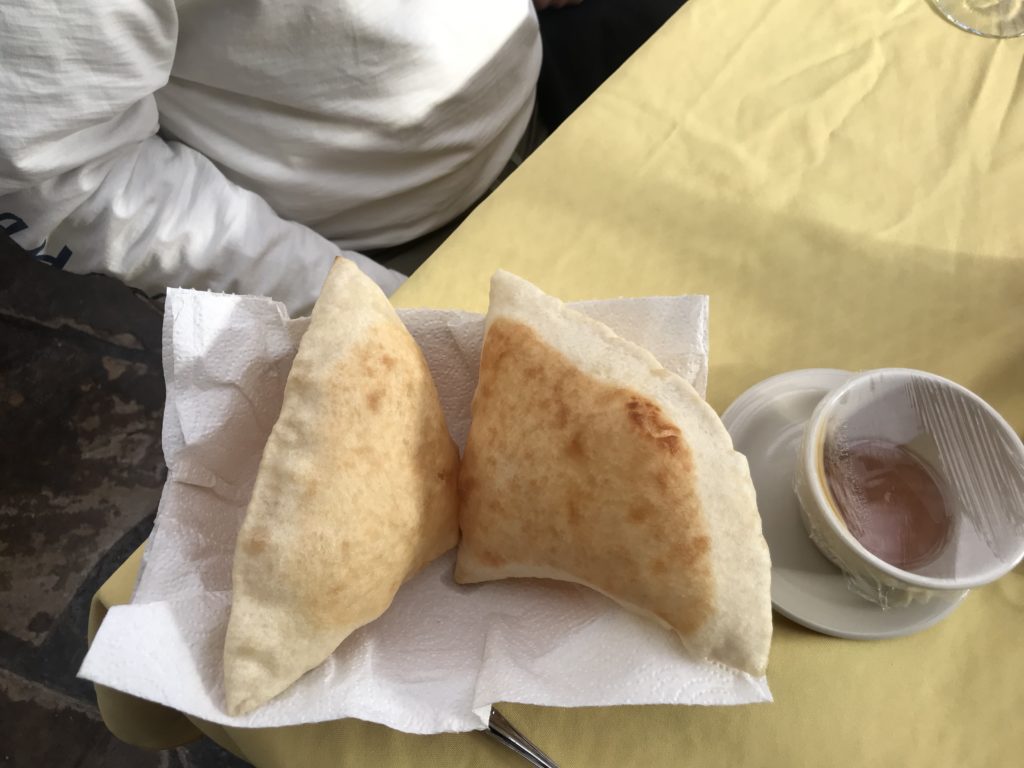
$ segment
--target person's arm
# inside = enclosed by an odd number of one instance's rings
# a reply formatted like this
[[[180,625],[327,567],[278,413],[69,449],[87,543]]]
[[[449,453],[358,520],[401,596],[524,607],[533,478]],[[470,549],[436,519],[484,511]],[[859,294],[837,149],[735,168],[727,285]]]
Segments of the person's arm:
[[[104,272],[153,294],[171,285],[271,296],[286,303],[293,314],[309,310],[339,249],[307,227],[279,218],[264,200],[230,182],[208,159],[186,146],[157,137],[158,119],[153,93],[167,82],[175,48],[178,20],[172,0],[0,0],[0,228],[43,261],[77,272]],[[403,278],[357,254],[346,252],[390,294]]]

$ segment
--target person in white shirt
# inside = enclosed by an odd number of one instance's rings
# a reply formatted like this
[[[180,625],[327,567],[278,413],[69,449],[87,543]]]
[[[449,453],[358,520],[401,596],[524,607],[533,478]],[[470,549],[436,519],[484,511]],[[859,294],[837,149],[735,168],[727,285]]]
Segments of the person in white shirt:
[[[340,253],[352,259],[390,294],[405,278],[358,253],[405,243],[454,219],[483,195],[506,165],[531,120],[542,53],[537,17],[532,0],[0,0],[0,228],[38,259],[75,272],[104,272],[152,294],[174,285],[271,296],[286,303],[293,315],[309,311],[332,261]],[[567,5],[566,0],[535,0],[538,7]]]

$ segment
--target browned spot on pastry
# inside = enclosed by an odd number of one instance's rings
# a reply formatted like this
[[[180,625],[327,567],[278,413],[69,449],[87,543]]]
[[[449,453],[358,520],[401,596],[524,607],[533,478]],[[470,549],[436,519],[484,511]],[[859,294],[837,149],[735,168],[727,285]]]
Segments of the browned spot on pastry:
[[[566,447],[566,454],[571,458],[578,460],[585,460],[585,453],[583,445],[583,437],[581,431],[576,431]]]
[[[374,412],[378,412],[380,409],[381,401],[384,395],[384,391],[381,389],[375,389],[368,393],[366,398],[369,409]]]
[[[558,402],[556,405],[555,418],[555,423],[559,429],[564,429],[568,425],[569,417],[569,407],[563,402]]]
[[[659,407],[645,398],[634,395],[627,400],[626,408],[629,419],[642,433],[654,439],[661,448],[672,454],[678,453],[681,446],[681,433],[675,426],[665,419]]]
[[[499,567],[506,564],[506,559],[499,555],[488,549],[480,551],[480,560],[485,564],[491,567]]]
[[[631,508],[628,515],[628,519],[632,522],[638,524],[645,522],[651,518],[653,511],[649,506],[637,505]]]
[[[710,549],[710,539],[706,536],[698,536],[686,539],[679,542],[676,548],[675,557],[679,563],[683,564],[696,563],[704,561]]]
[[[244,551],[250,555],[258,555],[265,551],[268,543],[268,536],[265,528],[260,527],[252,530],[246,537],[242,545]]]

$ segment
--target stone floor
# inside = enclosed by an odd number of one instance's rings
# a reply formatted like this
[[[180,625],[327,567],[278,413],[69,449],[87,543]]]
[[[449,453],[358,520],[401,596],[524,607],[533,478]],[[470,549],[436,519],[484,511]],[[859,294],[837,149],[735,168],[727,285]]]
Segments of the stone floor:
[[[162,305],[104,277],[67,274],[32,261],[0,231],[0,623],[0,765],[37,768],[146,767],[233,767],[246,765],[208,740],[164,752],[149,752],[123,744],[108,733],[99,716],[91,684],[75,678],[85,650],[89,602],[96,589],[149,534],[165,474],[159,433],[164,397],[160,347]]]

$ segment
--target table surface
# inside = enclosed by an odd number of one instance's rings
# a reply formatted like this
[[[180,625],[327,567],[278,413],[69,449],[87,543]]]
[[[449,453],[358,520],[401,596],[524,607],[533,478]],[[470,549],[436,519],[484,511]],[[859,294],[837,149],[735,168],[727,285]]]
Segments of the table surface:
[[[924,0],[835,0],[812,7],[798,0],[692,0],[471,216],[395,297],[396,305],[486,309],[488,277],[501,266],[566,299],[706,292],[711,298],[710,403],[720,411],[745,388],[774,373],[803,367],[869,368],[894,365],[926,369],[954,379],[979,393],[1024,432],[1024,115],[1024,39],[997,41],[969,36],[941,20]],[[949,619],[914,637],[874,642],[844,641],[811,633],[777,616],[768,676],[775,704],[728,708],[643,707],[559,709],[506,705],[506,715],[565,768],[573,766],[819,766],[824,765],[1011,766],[1024,754],[1024,729],[1011,726],[1024,708],[1020,638],[1024,631],[1024,567],[970,595]],[[410,736],[356,720],[275,730],[245,731],[198,723],[201,729],[259,766],[520,765],[516,758],[478,735]],[[196,732],[179,714],[100,690],[101,707],[110,729],[129,741],[157,746],[174,743]],[[129,600],[137,556],[107,583],[94,600],[94,629],[107,606]]]

